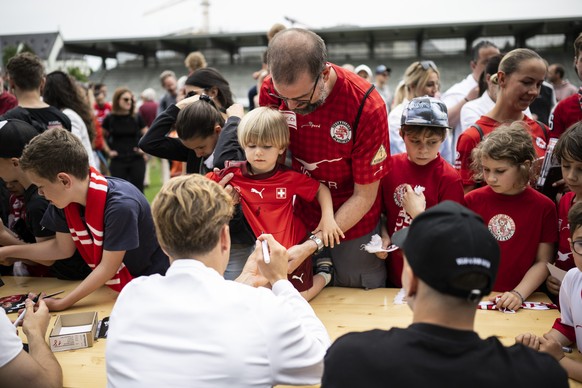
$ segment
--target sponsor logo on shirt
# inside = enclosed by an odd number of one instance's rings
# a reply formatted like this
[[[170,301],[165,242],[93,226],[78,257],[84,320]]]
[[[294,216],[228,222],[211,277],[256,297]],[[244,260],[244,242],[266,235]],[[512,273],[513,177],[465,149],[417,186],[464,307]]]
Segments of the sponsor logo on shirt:
[[[316,162],[310,163],[296,157],[295,158],[296,160],[300,162],[303,166],[304,170],[308,171],[312,171],[318,168],[319,163],[327,162],[331,163],[332,162],[336,162],[342,160],[342,158],[332,159],[331,160],[327,159],[321,160]]]
[[[561,253],[560,251],[556,252],[558,253],[557,261],[567,261],[571,255],[571,252]]]
[[[302,278],[304,274],[304,272],[303,274],[302,272],[300,276],[294,275],[292,276],[292,280],[298,279],[296,280],[299,280],[303,285],[303,282]]]
[[[309,122],[305,124],[301,125],[301,128],[307,127],[312,128],[319,128],[322,126],[319,124],[314,124],[314,123],[310,121],[311,122]]]
[[[350,141],[352,136],[352,131],[350,126],[347,122],[343,121],[337,121],[332,125],[330,130],[330,134],[333,140],[341,144],[344,144]]]
[[[458,151],[455,153],[455,157],[454,168],[458,170],[461,170],[462,166],[462,163],[460,159],[460,153]]]
[[[488,229],[498,241],[506,241],[510,239],[514,235],[515,231],[515,223],[513,219],[509,216],[505,214],[498,214],[491,218],[488,224]]]
[[[262,188],[260,191],[254,188],[251,188],[250,192],[259,195],[262,200],[263,198],[263,192],[265,189],[266,188]]]

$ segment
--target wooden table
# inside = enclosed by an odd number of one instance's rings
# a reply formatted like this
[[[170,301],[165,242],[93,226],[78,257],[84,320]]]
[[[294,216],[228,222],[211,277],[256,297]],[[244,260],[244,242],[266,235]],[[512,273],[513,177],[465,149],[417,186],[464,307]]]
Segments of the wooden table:
[[[368,290],[328,287],[310,303],[327,328],[332,340],[348,332],[369,330],[374,328],[387,329],[391,327],[406,327],[412,322],[412,314],[407,304],[394,304],[394,299],[399,289],[382,289]],[[515,314],[505,314],[498,311],[478,310],[476,320],[475,329],[482,338],[496,334],[504,345],[513,345],[515,335],[526,332],[530,332],[540,335],[548,330],[559,315],[557,310],[538,311],[534,310],[521,310]],[[97,340],[92,348],[54,353],[63,367],[65,387],[106,387],[105,354],[105,340]],[[0,296],[22,293],[43,291],[49,293],[62,290],[71,291],[80,282],[76,281],[65,281],[49,278],[2,277],[6,285],[0,288]],[[97,310],[99,319],[110,315],[117,293],[106,287],[102,287],[90,296],[64,312],[52,313],[49,331],[53,326],[57,315]],[[529,298],[530,301],[548,301],[547,296],[538,293]],[[582,355],[575,350],[571,356],[582,362]],[[582,388],[582,384],[571,380],[569,386]],[[17,314],[12,314],[11,319],[15,319]]]
[[[94,341],[93,347],[88,348],[54,353],[62,367],[64,376],[64,387],[106,387],[105,354],[105,340]],[[42,291],[48,294],[65,289],[65,295],[76,287],[81,281],[65,281],[52,278],[17,277],[1,277],[6,286],[0,287],[0,296],[32,292],[36,293]],[[54,325],[57,315],[91,311],[97,311],[99,320],[110,315],[114,303],[117,297],[118,293],[106,287],[102,287],[67,310],[62,312],[51,313],[51,319],[47,333],[47,339]],[[8,315],[12,320],[16,319],[17,314]],[[22,338],[26,337],[21,334]]]

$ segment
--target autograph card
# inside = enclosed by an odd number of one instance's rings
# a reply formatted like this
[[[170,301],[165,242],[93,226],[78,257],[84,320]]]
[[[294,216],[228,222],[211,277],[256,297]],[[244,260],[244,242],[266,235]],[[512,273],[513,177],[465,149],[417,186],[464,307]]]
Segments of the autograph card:
[[[555,277],[561,281],[563,281],[563,279],[566,273],[567,272],[559,268],[552,264],[548,263],[547,262],[548,271],[549,270],[551,275],[554,277]]]

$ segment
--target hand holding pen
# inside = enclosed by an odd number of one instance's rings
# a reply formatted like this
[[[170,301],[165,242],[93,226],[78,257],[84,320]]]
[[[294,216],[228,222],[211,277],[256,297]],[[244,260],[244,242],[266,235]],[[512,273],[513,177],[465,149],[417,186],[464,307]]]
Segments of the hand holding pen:
[[[258,239],[256,248],[252,255],[256,255],[259,259],[257,260],[259,269],[262,274],[269,282],[272,286],[277,281],[283,279],[287,279],[287,273],[289,257],[286,249],[279,243],[275,239],[271,234],[261,234]]]
[[[14,322],[14,326],[17,327],[24,318],[27,311],[27,307],[25,307],[21,314],[18,317]],[[41,296],[42,292],[39,292],[32,300],[33,305],[32,306],[36,305],[39,300]],[[64,292],[64,290],[47,295],[43,297],[45,298],[49,298],[55,296]],[[26,299],[29,300],[30,298]]]

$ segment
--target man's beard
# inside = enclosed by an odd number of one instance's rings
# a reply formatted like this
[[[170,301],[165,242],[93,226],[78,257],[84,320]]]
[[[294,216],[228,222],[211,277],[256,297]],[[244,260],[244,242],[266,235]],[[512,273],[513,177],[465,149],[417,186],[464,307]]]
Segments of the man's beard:
[[[300,115],[307,115],[315,111],[319,106],[323,105],[325,101],[328,96],[328,94],[325,87],[325,83],[321,86],[320,93],[320,98],[316,101],[314,103],[310,103],[304,107],[292,109],[293,112]]]

